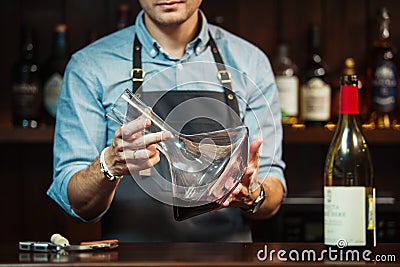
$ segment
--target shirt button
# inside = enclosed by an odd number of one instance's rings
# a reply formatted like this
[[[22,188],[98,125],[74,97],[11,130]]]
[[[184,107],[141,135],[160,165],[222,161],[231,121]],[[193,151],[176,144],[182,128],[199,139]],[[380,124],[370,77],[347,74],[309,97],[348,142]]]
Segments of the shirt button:
[[[177,69],[180,70],[184,69],[183,68],[183,65],[180,63],[177,64]]]
[[[196,52],[199,54],[202,50],[202,48],[200,46],[196,48]]]
[[[153,56],[157,53],[156,52],[153,48],[150,53],[151,53],[152,57]]]

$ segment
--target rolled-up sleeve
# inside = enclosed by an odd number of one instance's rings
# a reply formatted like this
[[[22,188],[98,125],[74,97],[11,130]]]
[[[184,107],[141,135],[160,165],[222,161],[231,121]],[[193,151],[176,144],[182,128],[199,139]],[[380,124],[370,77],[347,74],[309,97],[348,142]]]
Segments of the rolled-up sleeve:
[[[89,73],[90,67],[90,61],[85,61],[85,57],[77,57],[73,56],[70,61],[66,69],[62,87],[59,98],[56,120],[53,153],[54,157],[53,162],[53,181],[47,193],[54,200],[69,214],[74,217],[83,220],[72,209],[68,197],[67,187],[72,176],[79,171],[88,167],[95,158],[99,155],[99,151],[106,145],[106,121],[100,93],[93,88],[100,88],[95,78]]]

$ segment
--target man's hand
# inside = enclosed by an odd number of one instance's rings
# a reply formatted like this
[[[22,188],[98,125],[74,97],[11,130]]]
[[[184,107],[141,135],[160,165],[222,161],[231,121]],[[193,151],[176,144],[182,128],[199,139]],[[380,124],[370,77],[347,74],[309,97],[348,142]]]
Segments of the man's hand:
[[[160,132],[145,134],[142,132],[151,125],[151,121],[143,115],[124,125],[116,130],[111,146],[107,150],[105,154],[105,160],[110,172],[114,175],[125,175],[152,167],[158,163],[160,159],[159,152],[156,148],[156,143],[167,140],[172,137],[171,132]]]
[[[260,148],[263,141],[261,138],[257,138],[250,144],[249,161],[245,171],[238,186],[233,190],[231,194],[224,202],[221,206],[222,208],[227,207],[240,207],[245,209],[249,208],[260,194],[260,186],[263,186],[265,192],[266,198],[259,211],[254,214],[246,214],[246,216],[250,216],[256,218],[268,218],[275,214],[279,209],[283,198],[284,192],[282,184],[277,178],[270,176],[263,177],[261,182],[258,177]]]
[[[110,147],[105,152],[105,161],[108,168],[111,173],[116,176],[123,175],[128,175],[132,172],[143,170],[153,166],[159,162],[159,153],[155,145],[158,142],[163,141],[172,137],[171,132],[162,132],[143,134],[142,131],[151,125],[151,121],[143,115],[134,120],[117,129]],[[86,168],[73,175],[68,185],[68,196],[73,210],[84,219],[91,219],[96,217],[107,209],[110,205],[119,181],[109,183],[104,177],[104,173],[100,172],[100,163],[99,157]]]
[[[238,185],[231,194],[231,196],[221,205],[224,207],[240,207],[245,208],[251,205],[258,196],[260,192],[259,184],[258,180],[259,158],[260,147],[263,142],[261,138],[257,138],[250,144],[249,159],[248,164],[239,184]]]

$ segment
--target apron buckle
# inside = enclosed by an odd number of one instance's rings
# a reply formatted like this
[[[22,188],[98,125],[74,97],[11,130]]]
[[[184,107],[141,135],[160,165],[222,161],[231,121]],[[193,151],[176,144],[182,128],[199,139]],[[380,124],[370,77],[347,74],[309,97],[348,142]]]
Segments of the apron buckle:
[[[139,68],[132,68],[131,73],[131,77],[133,82],[138,81],[142,82],[144,79],[145,75],[145,71],[143,69]]]
[[[226,70],[221,70],[219,71],[218,72],[218,77],[223,84],[228,83],[232,82],[231,81],[231,76],[230,72],[229,72]]]

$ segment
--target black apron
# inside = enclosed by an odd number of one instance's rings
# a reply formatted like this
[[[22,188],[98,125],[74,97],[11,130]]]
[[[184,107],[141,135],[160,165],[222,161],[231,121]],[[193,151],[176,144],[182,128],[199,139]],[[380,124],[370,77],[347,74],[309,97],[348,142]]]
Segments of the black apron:
[[[240,212],[236,209],[223,209],[216,212],[200,215],[181,222],[174,221],[172,207],[149,196],[131,179],[125,177],[119,184],[112,204],[109,210],[102,219],[102,228],[103,238],[117,238],[121,241],[133,242],[138,241],[250,241],[250,230],[244,225]],[[147,92],[143,89],[144,73],[141,61],[141,44],[136,36],[134,39],[133,58],[133,67],[131,73],[133,84],[133,92],[155,112],[160,118],[164,120],[173,128],[183,134],[193,134],[228,129],[241,125],[237,97],[232,90],[230,73],[226,69],[215,42],[210,34],[209,44],[218,70],[218,77],[225,92],[218,92],[199,90],[181,91],[183,90],[155,91]],[[154,168],[165,177],[170,173],[168,163],[164,156],[160,152],[161,160]],[[184,113],[178,110],[187,104],[191,106],[183,109]],[[166,189],[160,184],[159,190],[162,191]],[[172,192],[164,192],[170,195]]]

